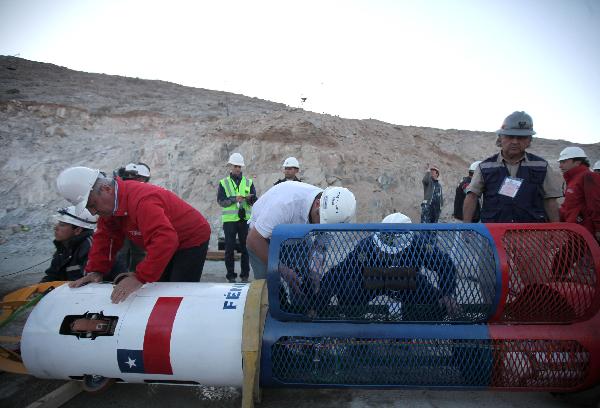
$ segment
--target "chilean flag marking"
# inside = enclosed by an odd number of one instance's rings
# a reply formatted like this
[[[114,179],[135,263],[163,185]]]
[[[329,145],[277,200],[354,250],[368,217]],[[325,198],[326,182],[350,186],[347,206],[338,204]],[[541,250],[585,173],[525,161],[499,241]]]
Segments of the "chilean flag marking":
[[[122,349],[117,349],[117,357],[120,371],[124,373],[136,373],[173,375],[170,358],[170,345],[171,335],[175,318],[183,297],[159,297],[155,303],[146,325],[142,350]]]

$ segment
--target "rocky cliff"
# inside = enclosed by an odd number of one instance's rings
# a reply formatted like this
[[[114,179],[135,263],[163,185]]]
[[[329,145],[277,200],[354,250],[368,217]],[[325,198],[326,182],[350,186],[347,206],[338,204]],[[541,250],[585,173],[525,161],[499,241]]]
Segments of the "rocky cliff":
[[[72,165],[96,167],[109,172],[129,162],[142,161],[149,164],[152,170],[152,181],[174,191],[202,212],[210,220],[215,236],[220,224],[220,209],[216,203],[216,190],[219,179],[227,174],[226,162],[229,154],[235,151],[242,153],[247,164],[244,172],[255,179],[258,195],[266,191],[281,174],[281,163],[285,157],[292,155],[298,158],[302,167],[300,175],[303,180],[320,186],[343,185],[353,190],[359,203],[357,218],[358,222],[377,222],[391,211],[403,211],[418,222],[422,191],[421,181],[425,163],[434,163],[440,167],[446,200],[441,221],[450,221],[455,186],[473,160],[485,158],[496,151],[494,133],[404,126],[372,120],[353,120],[310,112],[267,101],[229,93],[186,87],[166,82],[79,72],[49,64],[34,62],[12,57],[0,57],[0,164],[2,171],[0,182],[0,227],[16,224],[46,226],[55,209],[66,204],[57,194],[54,181],[61,170]],[[535,138],[530,151],[546,158],[557,168],[555,160],[560,150],[571,143]],[[600,144],[583,146],[593,160],[600,159]],[[490,123],[489,130],[495,130],[503,118],[498,118],[498,123]],[[520,109],[519,101],[515,99],[515,109]]]

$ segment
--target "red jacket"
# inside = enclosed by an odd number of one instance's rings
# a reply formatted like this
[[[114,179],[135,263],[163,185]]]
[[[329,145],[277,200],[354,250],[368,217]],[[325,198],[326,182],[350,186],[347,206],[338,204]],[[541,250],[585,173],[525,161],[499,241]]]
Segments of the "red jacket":
[[[177,250],[198,246],[209,240],[211,231],[210,226],[201,213],[173,193],[156,185],[133,181],[124,181],[117,177],[117,205],[113,216],[99,218],[85,270],[89,272],[95,271],[105,274],[111,270],[117,252],[122,246],[125,236],[148,252],[145,259],[136,266],[136,277],[142,282],[151,282],[158,281],[172,257]]]
[[[584,165],[579,165],[562,174],[566,183],[566,188],[564,194],[565,199],[560,208],[560,221],[582,224],[594,235],[594,229],[592,220],[588,213],[586,206],[585,195],[583,185],[583,176],[590,171],[588,167]]]

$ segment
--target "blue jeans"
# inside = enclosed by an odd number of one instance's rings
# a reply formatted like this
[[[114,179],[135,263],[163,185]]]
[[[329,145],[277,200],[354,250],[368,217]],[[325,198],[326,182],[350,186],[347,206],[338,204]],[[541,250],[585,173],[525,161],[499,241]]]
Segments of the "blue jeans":
[[[267,279],[267,264],[263,263],[261,259],[249,248],[247,248],[250,264],[252,268],[255,280],[258,279]]]

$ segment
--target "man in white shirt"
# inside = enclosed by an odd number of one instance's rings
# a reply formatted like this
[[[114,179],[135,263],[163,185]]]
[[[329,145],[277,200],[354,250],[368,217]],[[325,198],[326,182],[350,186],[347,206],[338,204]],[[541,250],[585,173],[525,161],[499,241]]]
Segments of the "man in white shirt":
[[[352,191],[342,187],[329,187],[324,190],[318,187],[302,182],[291,181],[273,186],[254,204],[251,218],[249,222],[250,228],[247,239],[247,247],[255,279],[265,279],[267,275],[268,251],[273,229],[279,224],[296,224],[341,223],[353,221],[356,209],[356,201]]]

